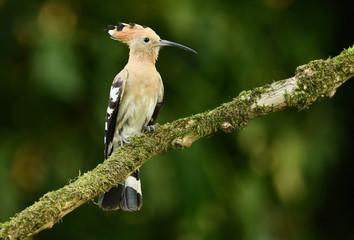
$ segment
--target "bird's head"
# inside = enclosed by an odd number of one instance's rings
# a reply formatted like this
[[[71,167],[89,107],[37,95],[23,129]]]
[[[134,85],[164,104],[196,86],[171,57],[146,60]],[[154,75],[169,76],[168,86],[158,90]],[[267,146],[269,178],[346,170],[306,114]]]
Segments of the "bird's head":
[[[108,25],[108,29],[104,30],[110,35],[112,39],[121,41],[129,46],[131,55],[144,56],[152,57],[155,62],[158,55],[159,49],[163,46],[171,46],[180,48],[191,52],[196,53],[194,50],[183,45],[169,41],[161,39],[151,28],[132,23],[126,24],[120,22],[118,26]]]

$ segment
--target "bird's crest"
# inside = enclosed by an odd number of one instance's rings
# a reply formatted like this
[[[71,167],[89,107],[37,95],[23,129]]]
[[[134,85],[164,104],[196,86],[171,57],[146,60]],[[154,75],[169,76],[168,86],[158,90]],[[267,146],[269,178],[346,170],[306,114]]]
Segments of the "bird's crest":
[[[156,39],[157,41],[159,40],[159,36],[150,28],[144,25],[143,26],[138,24],[132,23],[126,24],[128,23],[123,23],[119,22],[117,26],[113,25],[108,25],[108,29],[105,29],[106,32],[110,33],[112,39],[121,41],[125,43],[129,42],[134,36],[141,36],[146,35],[152,39]]]

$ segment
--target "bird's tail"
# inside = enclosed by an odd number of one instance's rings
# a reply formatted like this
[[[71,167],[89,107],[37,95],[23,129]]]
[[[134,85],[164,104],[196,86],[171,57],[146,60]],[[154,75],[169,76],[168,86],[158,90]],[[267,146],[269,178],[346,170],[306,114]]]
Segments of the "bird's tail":
[[[116,187],[111,188],[108,192],[102,194],[99,199],[98,203],[100,208],[107,211],[119,209],[120,208],[125,211],[137,211],[141,208],[142,204],[142,198],[141,185],[139,173],[139,169],[138,169],[130,175],[123,184],[120,184]]]

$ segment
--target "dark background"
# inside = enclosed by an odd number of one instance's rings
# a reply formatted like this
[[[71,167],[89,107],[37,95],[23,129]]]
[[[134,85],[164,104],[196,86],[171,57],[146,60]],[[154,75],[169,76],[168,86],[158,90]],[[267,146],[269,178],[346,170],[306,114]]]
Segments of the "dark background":
[[[260,0],[254,1],[180,0],[120,1],[0,0],[0,195],[0,221],[4,221],[31,204],[48,191],[62,187],[81,173],[88,171],[103,161],[103,140],[104,120],[110,85],[114,77],[124,66],[128,57],[128,48],[123,44],[111,40],[103,30],[109,23],[132,22],[150,26],[163,38],[186,45],[198,51],[198,56],[172,47],[162,49],[157,66],[165,84],[165,102],[158,119],[161,124],[215,107],[224,102],[229,101],[241,91],[293,76],[296,67],[315,59],[326,59],[353,45],[353,1]],[[284,111],[254,120],[244,130],[200,140],[189,149],[168,152],[151,160],[141,168],[144,202],[141,212],[103,212],[92,202],[85,204],[68,215],[51,229],[38,234],[31,239],[252,239],[259,240],[286,239],[354,239],[353,156],[353,81],[349,81],[340,88],[332,99],[323,99],[301,112],[296,109]]]

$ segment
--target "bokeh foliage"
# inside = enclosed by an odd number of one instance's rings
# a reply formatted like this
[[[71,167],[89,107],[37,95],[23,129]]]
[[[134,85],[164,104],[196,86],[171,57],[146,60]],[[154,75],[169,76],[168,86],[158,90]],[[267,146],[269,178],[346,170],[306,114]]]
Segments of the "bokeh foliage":
[[[103,131],[105,111],[111,82],[127,61],[128,51],[127,47],[110,39],[102,30],[108,24],[114,24],[118,21],[139,23],[150,26],[163,38],[184,44],[197,50],[197,56],[177,49],[162,49],[157,65],[165,84],[165,102],[158,119],[160,124],[214,107],[236,95],[241,91],[292,76],[296,67],[311,60],[335,55],[353,44],[353,2],[276,0],[240,1],[195,0],[163,1],[118,1],[0,0],[0,50],[0,104],[1,108],[0,129],[0,221],[4,221],[33,202],[46,192],[62,186],[83,172],[92,168],[103,160]],[[354,85],[349,80],[332,99],[325,99],[304,111],[292,110],[281,112],[253,121],[242,131],[214,136],[194,143],[190,149],[168,152],[144,165],[142,171],[144,202],[142,210],[135,213],[101,211],[93,202],[84,205],[67,216],[50,230],[39,233],[31,239],[176,239],[354,239],[353,222],[353,156],[352,149],[354,132],[352,97]]]

